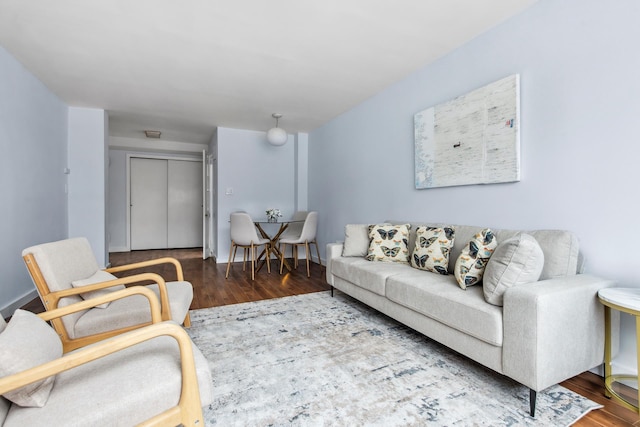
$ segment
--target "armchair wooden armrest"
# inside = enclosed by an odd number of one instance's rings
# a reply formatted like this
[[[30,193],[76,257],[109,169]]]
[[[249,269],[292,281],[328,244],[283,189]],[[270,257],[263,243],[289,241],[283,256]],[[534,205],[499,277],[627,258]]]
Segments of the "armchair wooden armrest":
[[[104,333],[91,335],[74,339],[69,338],[60,318],[66,315],[93,308],[106,302],[109,302],[135,295],[142,295],[148,300],[149,304],[151,318],[151,322],[135,327],[145,326],[163,321],[161,306],[155,293],[151,290],[143,286],[134,286],[69,305],[61,308],[57,308],[40,313],[39,316],[45,320],[50,321],[62,341],[63,347],[65,353],[70,351],[108,338],[135,328],[118,329]]]
[[[162,317],[160,304],[155,293],[149,289],[141,286],[134,286],[128,288],[116,291],[80,302],[72,304],[68,306],[51,310],[38,314],[44,321],[53,321],[69,314],[95,307],[104,303],[113,301],[135,295],[141,295],[147,298],[150,306],[151,322],[153,324],[163,321]]]
[[[104,270],[110,273],[121,272],[130,270],[140,268],[168,263],[173,264],[176,270],[177,281],[184,281],[184,277],[182,267],[180,262],[176,258],[170,257],[165,257],[156,259],[133,263],[121,266],[111,267]]]
[[[159,289],[162,320],[172,320],[171,316],[168,293],[165,280],[160,275],[153,273],[142,273],[113,280],[97,283],[76,288],[71,288],[59,291],[51,292],[45,297],[45,303],[49,308],[57,309],[60,299],[74,295],[79,295],[88,292],[120,285],[130,285],[138,282],[150,280],[158,284]]]
[[[191,341],[187,333],[177,324],[169,322],[162,322],[134,330],[91,346],[66,354],[59,358],[16,374],[0,378],[0,395],[4,393],[71,369],[154,338],[162,336],[169,336],[175,339],[179,347],[182,377],[181,382],[182,386],[180,398],[177,405],[140,424],[146,426],[177,425],[200,426],[204,425],[192,345]],[[67,314],[72,306],[63,308],[40,314],[41,318],[47,320]],[[74,309],[78,307],[86,303],[79,303]],[[129,290],[117,291],[124,292]]]

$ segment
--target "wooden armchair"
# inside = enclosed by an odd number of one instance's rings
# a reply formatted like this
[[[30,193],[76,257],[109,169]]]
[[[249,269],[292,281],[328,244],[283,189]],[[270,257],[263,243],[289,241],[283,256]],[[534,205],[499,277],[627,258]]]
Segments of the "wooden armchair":
[[[144,287],[136,286],[36,315],[18,309],[7,326],[0,316],[0,367],[3,375],[0,379],[0,402],[0,426],[49,425],[144,425],[151,426],[170,425],[203,426],[202,406],[212,402],[212,380],[207,361],[181,326],[172,321],[162,321],[159,302],[153,291]],[[76,313],[103,303],[129,298],[135,294],[149,302],[152,324],[62,355],[62,346],[56,334],[45,322]]]
[[[106,270],[100,270],[89,243],[85,238],[74,238],[29,247],[22,252],[25,263],[46,310],[50,310],[81,302],[85,298],[89,298],[123,288],[127,285],[150,281],[155,283],[145,286],[156,294],[160,300],[162,320],[172,320],[190,327],[189,308],[193,298],[193,289],[191,284],[185,281],[180,263],[175,258],[164,258],[111,268]],[[53,319],[52,324],[62,341],[65,350],[73,349],[150,324],[151,320],[148,306],[140,295],[114,301],[60,318]],[[119,278],[110,273],[154,266],[168,262],[175,266],[177,281],[166,282],[160,275],[153,273],[145,273]]]

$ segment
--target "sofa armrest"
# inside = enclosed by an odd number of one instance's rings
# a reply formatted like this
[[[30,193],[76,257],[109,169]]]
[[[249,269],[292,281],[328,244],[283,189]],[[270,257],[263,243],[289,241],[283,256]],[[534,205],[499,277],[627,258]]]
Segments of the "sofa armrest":
[[[331,272],[331,267],[332,259],[337,258],[341,256],[343,251],[343,243],[329,243],[326,247],[326,282],[332,286],[334,285],[333,276]]]
[[[604,307],[599,301],[597,295],[599,289],[615,286],[615,282],[588,275],[581,274],[541,281],[534,284],[510,288],[504,295],[503,320],[504,333],[503,348],[503,370],[505,374],[536,391],[542,390],[603,363],[604,349]]]

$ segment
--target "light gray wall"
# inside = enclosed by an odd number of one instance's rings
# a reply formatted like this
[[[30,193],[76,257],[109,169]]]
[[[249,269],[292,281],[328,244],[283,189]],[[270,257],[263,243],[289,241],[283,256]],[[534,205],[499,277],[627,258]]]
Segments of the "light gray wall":
[[[640,57],[637,53],[640,36],[640,2],[633,0],[606,2],[599,0],[542,0],[528,10],[473,40],[459,49],[400,81],[360,105],[309,134],[309,208],[320,212],[319,244],[343,239],[344,224],[367,223],[389,218],[436,221],[520,229],[555,228],[572,230],[579,236],[587,261],[588,272],[619,281],[620,286],[640,286],[640,271],[635,268],[640,227],[636,227],[640,148],[637,126],[640,109]],[[414,186],[413,115],[419,111],[463,94],[513,73],[521,73],[521,136],[522,178],[520,183],[416,190]],[[635,371],[635,336],[630,317],[624,316],[622,351],[617,363]]]
[[[107,233],[109,248],[109,252],[124,252],[129,250],[126,232],[127,210],[129,206],[126,195],[127,190],[126,179],[126,151],[118,150],[109,150],[108,183],[108,215]]]
[[[285,145],[277,147],[267,143],[265,132],[243,130],[224,128],[218,128],[217,134],[218,156],[218,187],[217,191],[218,209],[218,262],[227,262],[229,257],[230,237],[229,219],[232,212],[242,210],[247,212],[255,219],[266,218],[265,210],[269,208],[279,208],[285,217],[291,217],[295,209],[294,202],[295,174],[294,137],[289,134],[289,140]],[[233,195],[226,194],[227,189],[233,189]]]
[[[0,147],[3,154],[0,158],[0,197],[2,204],[0,211],[0,270],[2,274],[0,281],[0,308],[4,317],[12,314],[15,309],[36,296],[34,287],[20,254],[24,248],[38,243],[66,238],[68,229],[67,222],[67,195],[65,191],[67,180],[64,170],[67,165],[67,130],[68,108],[4,49],[0,46]]]
[[[102,267],[107,266],[109,259],[106,235],[107,163],[107,142],[106,137],[108,126],[108,118],[104,110],[84,108],[70,107],[68,126],[69,166],[70,170],[69,179],[68,211],[69,219],[69,237],[86,237],[90,242],[98,264]]]

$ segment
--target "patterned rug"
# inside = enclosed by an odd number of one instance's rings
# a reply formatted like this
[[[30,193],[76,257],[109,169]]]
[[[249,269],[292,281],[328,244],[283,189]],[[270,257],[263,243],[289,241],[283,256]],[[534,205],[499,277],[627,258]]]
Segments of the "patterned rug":
[[[209,361],[213,376],[215,401],[205,412],[206,426],[396,426],[419,425],[448,426],[509,426],[532,425],[555,426],[570,425],[590,410],[601,406],[558,385],[538,393],[536,418],[529,417],[528,388],[485,368],[339,292],[333,299],[327,291],[311,294],[191,311],[192,326],[187,330]]]

